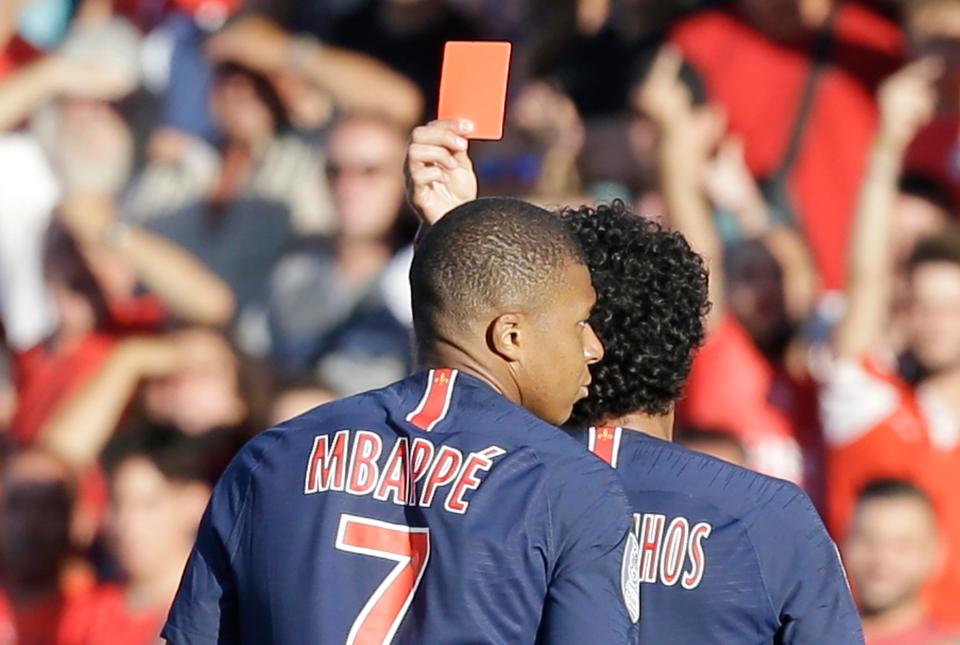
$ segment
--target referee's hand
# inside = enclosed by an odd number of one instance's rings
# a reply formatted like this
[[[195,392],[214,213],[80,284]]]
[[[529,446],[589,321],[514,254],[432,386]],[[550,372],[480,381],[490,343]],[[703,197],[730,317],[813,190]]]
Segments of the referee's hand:
[[[468,143],[465,137],[472,129],[472,123],[461,119],[435,120],[414,129],[409,144],[404,168],[405,172],[408,199],[427,226],[434,224],[452,209],[477,197],[478,188],[476,176],[467,151]]]

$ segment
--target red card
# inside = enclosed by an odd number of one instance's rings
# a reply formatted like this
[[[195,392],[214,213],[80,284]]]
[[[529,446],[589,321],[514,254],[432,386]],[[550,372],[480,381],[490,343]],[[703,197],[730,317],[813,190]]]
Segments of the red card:
[[[445,45],[440,88],[438,119],[465,118],[474,122],[475,129],[467,138],[497,140],[502,138],[511,50],[511,43],[495,41],[481,42],[450,41]]]

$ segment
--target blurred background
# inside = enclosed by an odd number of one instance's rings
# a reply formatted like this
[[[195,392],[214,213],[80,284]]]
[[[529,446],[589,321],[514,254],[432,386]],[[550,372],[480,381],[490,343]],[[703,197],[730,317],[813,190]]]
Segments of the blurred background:
[[[709,262],[713,303],[707,338],[678,411],[678,440],[692,448],[801,484],[817,504],[842,552],[872,645],[944,643],[960,632],[960,165],[960,0],[0,0],[0,644],[153,644],[158,636],[213,483],[236,450],[254,433],[326,401],[398,380],[411,370],[408,271],[416,222],[404,200],[402,161],[410,128],[434,117],[444,41],[505,38],[514,44],[505,139],[471,147],[483,194],[516,195],[549,206],[621,198],[641,214],[680,229]]]

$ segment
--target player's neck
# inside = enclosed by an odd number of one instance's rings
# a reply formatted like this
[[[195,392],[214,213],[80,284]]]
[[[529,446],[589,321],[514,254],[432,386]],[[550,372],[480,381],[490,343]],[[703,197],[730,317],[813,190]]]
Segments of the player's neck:
[[[865,613],[862,620],[865,632],[869,639],[894,635],[910,628],[922,622],[926,618],[922,599],[918,595],[901,604],[882,612],[873,614]]]
[[[619,427],[640,432],[668,441],[672,441],[674,415],[672,410],[665,415],[652,415],[641,413],[633,413],[610,419],[604,421],[603,425]]]
[[[430,348],[426,350],[421,349],[418,364],[420,369],[445,368],[456,369],[463,373],[468,374],[484,382],[497,392],[515,403],[522,404],[522,398],[515,382],[510,377],[509,373],[501,373],[476,356],[470,349],[462,345],[447,341],[440,340],[431,344]]]

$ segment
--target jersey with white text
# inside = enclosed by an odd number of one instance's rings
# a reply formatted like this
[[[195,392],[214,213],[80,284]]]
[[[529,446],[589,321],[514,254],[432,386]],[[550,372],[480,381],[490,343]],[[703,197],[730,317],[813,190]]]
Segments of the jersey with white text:
[[[577,433],[577,438],[620,473],[633,509],[633,532],[637,547],[631,574],[639,581],[642,612],[639,627],[641,642],[667,643],[806,644],[848,645],[864,643],[861,627],[836,547],[807,495],[796,484],[766,476],[636,431],[614,427],[600,427]]]
[[[242,449],[216,487],[163,634],[173,644],[247,644],[518,643],[627,643],[632,626],[622,588],[623,560],[630,520],[624,490],[613,472],[569,437],[473,377],[447,368],[420,373],[382,389],[326,404],[257,436]]]

